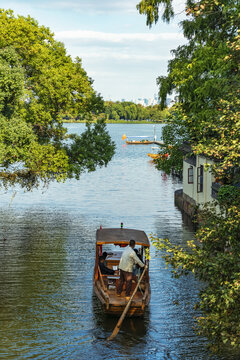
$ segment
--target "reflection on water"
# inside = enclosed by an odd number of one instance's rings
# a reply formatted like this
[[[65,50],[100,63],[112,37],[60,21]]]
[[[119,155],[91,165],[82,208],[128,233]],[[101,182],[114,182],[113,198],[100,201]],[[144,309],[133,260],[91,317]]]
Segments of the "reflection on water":
[[[159,252],[152,248],[150,270],[152,294],[150,305],[143,318],[125,319],[118,336],[111,342],[105,341],[116,325],[117,319],[103,314],[101,307],[92,292],[92,279],[95,254],[95,232],[100,225],[107,227],[118,227],[122,221],[126,227],[141,229],[184,245],[193,235],[192,229],[183,223],[181,212],[174,206],[173,192],[182,186],[177,180],[157,171],[147,157],[147,152],[151,151],[151,146],[125,146],[121,139],[123,133],[130,135],[153,135],[153,125],[108,125],[111,135],[118,145],[115,157],[107,168],[98,169],[95,173],[82,175],[80,182],[72,180],[62,184],[52,184],[46,192],[34,190],[30,195],[19,190],[10,207],[11,193],[1,194],[0,227],[0,260],[1,264],[0,281],[0,334],[1,338],[0,359],[116,359],[136,360],[145,359],[208,359],[210,355],[205,347],[206,340],[194,334],[193,306],[201,285],[191,276],[177,280],[171,278],[170,270],[166,269]],[[80,133],[83,129],[83,124],[68,124],[69,131]],[[239,359],[228,354],[214,359]],[[160,124],[157,128],[158,138],[161,131]]]

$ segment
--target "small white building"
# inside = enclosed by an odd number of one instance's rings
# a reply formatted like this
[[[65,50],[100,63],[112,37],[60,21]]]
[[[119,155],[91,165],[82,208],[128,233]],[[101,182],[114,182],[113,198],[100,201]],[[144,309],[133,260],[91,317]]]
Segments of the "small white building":
[[[219,186],[215,181],[214,175],[212,173],[211,169],[211,165],[213,165],[214,161],[202,155],[193,155],[189,156],[191,149],[189,145],[183,145],[183,151],[186,155],[183,162],[183,172],[182,176],[183,182],[183,187],[182,191],[177,191],[175,194],[175,201],[178,206],[187,214],[192,217],[195,215],[196,210],[196,206],[200,206],[212,201],[216,200],[218,190]]]
[[[204,204],[213,200],[212,193],[212,184],[215,179],[213,175],[209,166],[213,165],[213,161],[201,155],[197,155],[188,159],[187,157],[183,162],[183,194],[189,197],[198,205]]]

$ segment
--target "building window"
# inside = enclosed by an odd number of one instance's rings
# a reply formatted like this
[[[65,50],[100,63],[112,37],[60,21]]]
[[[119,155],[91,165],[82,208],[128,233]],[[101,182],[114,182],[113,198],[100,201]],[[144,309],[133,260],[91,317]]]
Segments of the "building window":
[[[193,184],[193,178],[194,180],[193,175],[193,167],[189,167],[191,168],[188,168],[188,184]]]
[[[197,169],[197,191],[198,193],[203,192],[203,165],[200,165]]]

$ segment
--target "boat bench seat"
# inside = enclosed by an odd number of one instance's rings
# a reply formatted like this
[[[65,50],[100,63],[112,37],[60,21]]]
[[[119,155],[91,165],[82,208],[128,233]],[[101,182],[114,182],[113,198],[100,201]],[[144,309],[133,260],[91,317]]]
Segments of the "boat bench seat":
[[[108,260],[107,258],[106,262],[107,266],[108,267],[112,268],[114,266],[118,266],[119,264],[119,260],[115,259],[117,260]]]
[[[118,281],[120,277],[119,275],[111,275],[105,274],[103,275],[102,276],[103,280],[106,286],[111,289],[115,289],[117,287]]]

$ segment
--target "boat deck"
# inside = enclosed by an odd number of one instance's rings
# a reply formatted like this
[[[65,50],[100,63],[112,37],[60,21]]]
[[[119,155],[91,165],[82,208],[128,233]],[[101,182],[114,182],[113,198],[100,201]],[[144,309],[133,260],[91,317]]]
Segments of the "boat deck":
[[[123,293],[122,292],[121,297],[117,296],[116,291],[115,289],[108,289],[109,299],[109,303],[114,305],[117,306],[123,306],[127,304],[128,300],[127,301],[124,295],[124,290]],[[142,295],[140,291],[137,291],[137,292],[133,298],[132,302],[132,306],[141,306],[142,304]],[[133,292],[131,292],[130,297],[132,293]]]

